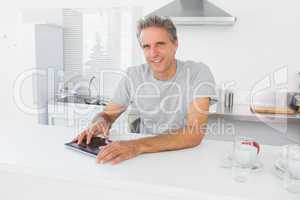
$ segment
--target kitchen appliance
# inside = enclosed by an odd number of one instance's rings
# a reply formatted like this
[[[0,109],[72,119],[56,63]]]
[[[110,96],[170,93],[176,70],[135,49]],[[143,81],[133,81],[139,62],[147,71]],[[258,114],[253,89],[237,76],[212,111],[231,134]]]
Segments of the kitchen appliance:
[[[294,95],[293,103],[292,103],[297,109],[300,114],[300,94],[299,94],[295,96]]]
[[[160,8],[149,14],[150,15],[156,15],[167,16],[171,18],[175,24],[180,25],[232,25],[236,23],[237,18],[231,15],[225,11],[209,2],[205,0],[176,0]]]
[[[225,90],[224,103],[224,107],[227,108],[232,109],[234,104],[234,92],[229,90]]]
[[[300,113],[300,93],[293,93],[295,94],[291,94],[290,107],[295,110],[299,113]]]

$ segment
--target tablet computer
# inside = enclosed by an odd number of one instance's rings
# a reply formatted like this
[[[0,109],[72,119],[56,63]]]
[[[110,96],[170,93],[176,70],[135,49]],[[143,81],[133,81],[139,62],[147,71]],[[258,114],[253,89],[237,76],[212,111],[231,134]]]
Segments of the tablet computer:
[[[85,138],[81,144],[77,144],[77,141],[73,141],[71,142],[65,143],[65,146],[73,150],[79,151],[80,152],[91,156],[96,157],[100,150],[100,148],[98,147],[104,146],[111,142],[110,140],[99,137],[93,137],[88,145],[86,144],[86,140]]]

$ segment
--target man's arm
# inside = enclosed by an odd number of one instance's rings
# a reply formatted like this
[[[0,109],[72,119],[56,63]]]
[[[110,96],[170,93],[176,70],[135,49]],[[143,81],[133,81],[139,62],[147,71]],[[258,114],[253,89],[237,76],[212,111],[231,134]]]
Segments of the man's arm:
[[[103,118],[111,124],[127,109],[127,106],[122,105],[109,102],[106,106],[103,112],[96,113],[98,114],[93,118],[92,123],[97,121],[98,119],[102,117]]]
[[[127,108],[127,106],[125,106],[113,103],[110,102],[105,108],[106,109],[102,112],[97,113],[92,120],[92,121],[88,128],[87,128],[80,133],[74,140],[75,142],[76,140],[78,144],[81,144],[86,138],[86,142],[88,145],[91,141],[92,137],[96,136],[95,135],[101,134],[106,137],[113,123]]]
[[[151,137],[128,141],[113,142],[102,149],[101,153],[97,157],[97,162],[102,163],[109,162],[115,164],[134,157],[140,154],[145,153],[151,153],[164,151],[181,149],[194,147],[200,144],[204,136],[204,127],[207,123],[208,119],[209,98],[201,98],[195,99],[189,107],[187,115],[187,126],[183,128],[176,131],[155,136]]]
[[[208,120],[209,98],[198,98],[192,102],[192,103],[189,107],[187,115],[187,126],[176,131],[165,134],[158,135],[153,137],[140,139],[135,141],[137,145],[140,149],[141,153],[149,153],[156,152],[189,148],[196,146],[200,144],[205,133],[204,130],[206,124]]]

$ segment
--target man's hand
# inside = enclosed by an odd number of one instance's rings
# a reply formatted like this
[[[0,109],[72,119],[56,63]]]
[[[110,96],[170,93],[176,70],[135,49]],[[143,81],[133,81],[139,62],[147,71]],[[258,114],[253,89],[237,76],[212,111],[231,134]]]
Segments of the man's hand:
[[[138,142],[133,140],[131,141],[117,141],[110,143],[107,145],[103,147],[101,147],[101,151],[99,153],[96,158],[97,163],[109,163],[114,165],[126,160],[133,158],[137,156],[141,153]]]
[[[93,137],[97,135],[103,135],[103,137],[107,137],[109,129],[110,129],[111,125],[109,121],[102,117],[100,118],[98,118],[97,121],[95,121],[87,128],[78,135],[73,141],[77,141],[78,145],[82,143],[85,138],[86,140],[86,144],[89,144],[92,138]]]
[[[107,138],[110,127],[111,129],[112,124],[127,108],[127,106],[125,106],[117,104],[111,102],[105,107],[105,111],[98,113],[93,119],[91,125],[79,134],[73,141],[77,141],[78,145],[79,143],[80,145],[85,138],[87,142],[88,145],[93,137],[97,135],[102,135]]]

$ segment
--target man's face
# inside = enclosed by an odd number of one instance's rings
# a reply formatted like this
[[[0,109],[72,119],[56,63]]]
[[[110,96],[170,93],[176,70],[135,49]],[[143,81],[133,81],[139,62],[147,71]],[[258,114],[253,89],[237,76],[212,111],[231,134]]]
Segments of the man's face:
[[[170,38],[171,37],[167,31],[163,28],[157,27],[148,27],[150,28],[143,29],[140,36],[141,45],[143,49],[144,55],[147,62],[150,66],[153,72],[157,74],[162,74],[167,73],[170,69],[171,67],[175,67],[175,56],[178,45],[178,42],[176,41],[173,43]]]

